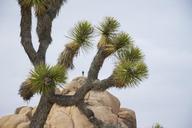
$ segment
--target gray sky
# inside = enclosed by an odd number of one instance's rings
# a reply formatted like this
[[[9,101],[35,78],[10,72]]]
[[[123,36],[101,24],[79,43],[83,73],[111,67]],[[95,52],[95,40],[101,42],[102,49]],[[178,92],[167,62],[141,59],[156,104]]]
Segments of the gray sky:
[[[110,91],[119,98],[123,107],[127,107],[135,110],[137,118],[138,128],[150,128],[153,123],[158,122],[162,124],[166,128],[188,128],[192,127],[192,104],[191,100],[192,94],[192,84],[191,80],[192,64],[192,44],[191,40],[192,28],[192,0],[117,0],[84,0],[78,1],[72,0],[68,0],[61,10],[60,14],[54,22],[52,32],[53,41],[48,50],[47,57],[48,64],[55,64],[59,53],[63,50],[64,46],[69,40],[65,36],[77,21],[86,19],[96,25],[106,16],[112,16],[116,18],[120,21],[122,30],[128,32],[133,38],[138,46],[142,49],[145,54],[146,62],[149,68],[149,78],[140,84],[139,87],[120,90],[121,89],[111,89]],[[17,4],[16,0],[0,0],[0,72],[1,70],[0,79],[1,83],[0,88],[0,116],[13,113],[16,107],[24,105],[30,105],[35,106],[38,102],[40,96],[36,96],[28,103],[22,101],[18,94],[18,90],[21,83],[27,76],[29,71],[32,67],[20,43],[19,32],[20,16],[19,7]],[[81,74],[82,69],[87,71],[96,49],[90,50],[88,55],[81,54],[75,62],[76,66],[75,70],[69,72],[69,80]],[[114,62],[114,58],[107,60],[100,73],[100,78],[102,79],[106,77],[111,73]],[[33,20],[33,42],[37,44],[37,38],[35,34],[35,24],[36,20]]]

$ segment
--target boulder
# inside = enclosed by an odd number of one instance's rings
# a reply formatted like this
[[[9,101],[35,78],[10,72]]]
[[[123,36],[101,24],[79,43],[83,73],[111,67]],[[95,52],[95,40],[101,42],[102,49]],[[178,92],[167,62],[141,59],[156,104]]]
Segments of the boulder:
[[[126,108],[120,108],[120,110],[118,114],[118,116],[128,127],[132,128],[136,128],[136,116],[134,111],[130,109]]]
[[[27,122],[29,122],[29,120],[27,116],[20,114],[14,114],[16,115],[11,115],[0,118],[0,128],[17,128],[17,126],[21,128],[23,127],[18,126],[21,124]]]
[[[16,127],[19,128],[29,128],[30,121],[25,122],[21,123]]]
[[[85,97],[85,102],[87,105],[87,107],[91,109],[94,113],[95,117],[103,121],[106,125],[106,127],[123,128],[136,128],[136,118],[135,113],[133,110],[125,108],[120,108],[120,101],[114,96],[107,91],[101,92],[93,91],[89,91]],[[46,122],[44,126],[44,128],[93,128],[93,127],[92,123],[88,120],[86,116],[80,112],[80,111],[76,106],[64,107],[54,104],[49,114]],[[7,116],[1,117],[0,118],[0,128],[29,128],[30,120],[36,109],[36,107],[32,108],[32,107],[23,106],[16,109],[15,114]],[[56,93],[58,94],[73,95],[77,90],[79,88],[85,83],[86,78],[84,77],[78,77],[68,84],[62,89],[56,89]]]

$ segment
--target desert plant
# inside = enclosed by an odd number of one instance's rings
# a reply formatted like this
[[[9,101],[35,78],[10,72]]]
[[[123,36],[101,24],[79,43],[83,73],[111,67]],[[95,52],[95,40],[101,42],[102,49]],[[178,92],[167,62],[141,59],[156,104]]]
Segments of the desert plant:
[[[54,89],[61,84],[64,84],[66,79],[67,79],[66,75],[66,71],[64,67],[61,65],[50,66],[43,64],[41,64],[37,66],[32,70],[31,69],[30,76],[23,82],[19,91],[20,96],[25,100],[27,101],[31,99],[31,98],[35,93],[39,93],[40,94],[44,93],[44,94],[49,92],[49,91]]]
[[[92,49],[92,40],[94,32],[94,29],[88,21],[82,21],[77,23],[69,36],[71,40],[70,43],[66,44],[64,49],[59,56],[57,64],[53,66],[48,66],[46,63],[46,55],[47,49],[52,41],[51,34],[52,23],[56,16],[64,0],[19,0],[19,4],[21,8],[21,43],[30,60],[34,66],[34,68],[30,73],[27,79],[22,84],[19,93],[24,100],[28,100],[36,93],[42,95],[39,103],[30,123],[30,128],[43,128],[48,115],[53,105],[56,104],[63,106],[69,106],[76,105],[82,113],[86,115],[89,121],[93,123],[95,127],[102,127],[104,123],[95,117],[93,112],[88,108],[84,102],[85,95],[91,90],[103,91],[109,88],[114,87],[121,88],[137,86],[144,78],[147,78],[148,72],[146,64],[144,62],[144,56],[139,48],[137,48],[128,33],[119,31],[119,23],[114,17],[106,17],[97,28],[99,30],[100,38],[98,42],[98,47],[97,52],[90,66],[85,84],[80,88],[77,91],[74,95],[63,95],[55,94],[55,88],[59,85],[65,83],[67,70],[74,68],[73,59],[83,50]],[[106,58],[111,56],[115,56],[116,60],[115,67],[112,73],[108,78],[101,80],[98,79],[98,75]],[[37,28],[36,29],[39,40],[39,46],[37,50],[34,49],[31,37],[31,7],[36,7]],[[46,5],[46,10],[40,10]]]
[[[97,28],[99,31],[101,35],[98,45],[98,49],[99,48],[108,44],[109,44],[113,43],[111,41],[112,36],[114,36],[118,30],[118,29],[120,25],[119,23],[115,18],[111,17],[106,17],[100,24]]]
[[[90,39],[92,38],[94,29],[91,24],[87,21],[82,21],[78,23],[71,32],[70,40],[71,38],[72,40],[72,42],[71,42],[66,45],[65,44],[65,49],[63,51],[60,55],[58,59],[58,64],[62,65],[66,68],[71,68],[72,70],[74,66],[73,64],[73,60],[75,56],[77,56],[80,50],[81,49],[85,51],[91,47],[92,45],[91,41]]]
[[[156,123],[151,127],[154,128],[163,128],[163,127],[160,123]]]

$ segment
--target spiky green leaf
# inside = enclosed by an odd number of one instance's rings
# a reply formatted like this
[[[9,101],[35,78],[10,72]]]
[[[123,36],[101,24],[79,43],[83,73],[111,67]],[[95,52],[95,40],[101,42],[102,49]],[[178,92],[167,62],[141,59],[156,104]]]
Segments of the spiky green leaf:
[[[121,88],[122,87],[131,87],[135,86],[141,82],[144,78],[147,78],[148,74],[148,70],[146,65],[145,63],[141,61],[137,62],[125,61],[121,62],[120,62],[116,67],[114,71],[114,78],[117,84],[116,85],[116,86]]]
[[[119,22],[113,17],[105,17],[103,21],[104,22],[101,22],[98,28],[98,29],[101,33],[101,34],[106,36],[107,37],[113,36],[118,30],[118,29],[120,26]]]
[[[75,42],[79,44],[79,47],[83,49],[84,50],[86,50],[92,46],[91,39],[93,36],[94,29],[91,24],[87,21],[80,21],[82,22],[78,22],[75,26],[73,30],[71,32],[71,37],[74,41]]]
[[[112,40],[114,41],[112,41],[114,46],[115,46],[116,50],[117,50],[124,47],[129,47],[132,43],[133,42],[130,36],[128,36],[130,35],[124,32],[120,32],[122,33],[118,33],[117,35],[113,36]]]
[[[37,93],[46,93],[53,89],[60,83],[64,83],[66,79],[66,72],[64,67],[60,65],[50,66],[42,64],[41,64],[36,67],[35,68],[35,69],[31,71],[29,80],[30,80],[32,85],[32,89]]]
[[[91,40],[91,39],[93,36],[94,29],[91,24],[87,21],[82,21],[77,24],[76,24],[74,28],[71,32],[71,37],[70,37],[73,41],[65,46],[65,48],[60,55],[58,59],[58,64],[62,65],[66,68],[70,68],[72,69],[74,68],[73,61],[74,57],[77,56],[81,48],[84,51],[88,50],[92,45]]]
[[[129,61],[133,62],[138,61],[142,61],[144,57],[143,53],[141,51],[138,47],[133,46],[129,46],[131,47],[123,48],[117,51],[116,57],[121,61]]]
[[[53,82],[54,81],[56,85],[61,83],[65,83],[66,78],[67,79],[66,75],[66,71],[65,68],[61,65],[54,65],[56,66],[52,66],[49,71],[49,75],[52,80],[53,78]]]
[[[103,21],[103,22],[100,23],[99,27],[97,27],[101,34],[101,37],[99,41],[97,46],[98,48],[105,47],[107,45],[112,44],[112,40],[111,38],[116,35],[116,31],[117,32],[120,25],[119,23],[115,18],[111,17],[105,17]]]
[[[126,33],[123,32],[119,33],[115,35],[108,41],[106,40],[109,38],[103,38],[102,48],[106,55],[110,55],[114,53],[120,49],[124,49],[122,48],[127,47],[132,43],[130,36]],[[104,37],[103,35],[102,37]],[[106,42],[108,43],[105,43]]]

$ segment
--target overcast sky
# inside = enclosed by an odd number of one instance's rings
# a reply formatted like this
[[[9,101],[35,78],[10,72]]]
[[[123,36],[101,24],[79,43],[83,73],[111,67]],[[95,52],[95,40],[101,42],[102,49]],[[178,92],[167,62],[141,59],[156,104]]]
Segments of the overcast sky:
[[[192,43],[191,39],[192,35],[192,0],[84,0],[78,1],[72,0],[68,0],[68,3],[64,5],[58,17],[54,21],[52,32],[53,41],[48,50],[47,57],[48,64],[55,64],[59,53],[63,50],[64,46],[69,40],[65,36],[77,21],[82,20],[88,20],[96,25],[106,16],[112,16],[116,18],[120,21],[122,30],[128,32],[133,38],[137,46],[141,48],[145,54],[145,59],[149,69],[149,78],[140,84],[138,88],[118,89],[111,89],[110,91],[119,98],[123,107],[127,107],[132,109],[136,112],[138,128],[150,128],[154,122],[158,122],[166,128],[192,128],[192,81],[191,83],[192,77]],[[19,34],[20,30],[19,26],[20,22],[20,10],[16,0],[0,0],[0,82],[0,116],[13,113],[16,107],[27,105],[34,106],[38,104],[39,96],[34,97],[29,103],[24,102],[18,95],[18,90],[21,83],[27,76],[29,71],[32,67],[20,43],[20,39]],[[88,55],[81,54],[75,62],[76,68],[75,70],[69,72],[69,79],[72,79],[77,76],[81,75],[82,69],[86,73],[96,50],[96,49],[88,51]],[[111,73],[114,62],[113,58],[107,60],[100,73],[100,80],[106,77]],[[37,38],[35,34],[35,29],[36,21],[34,18],[33,23],[33,41],[37,46]]]

